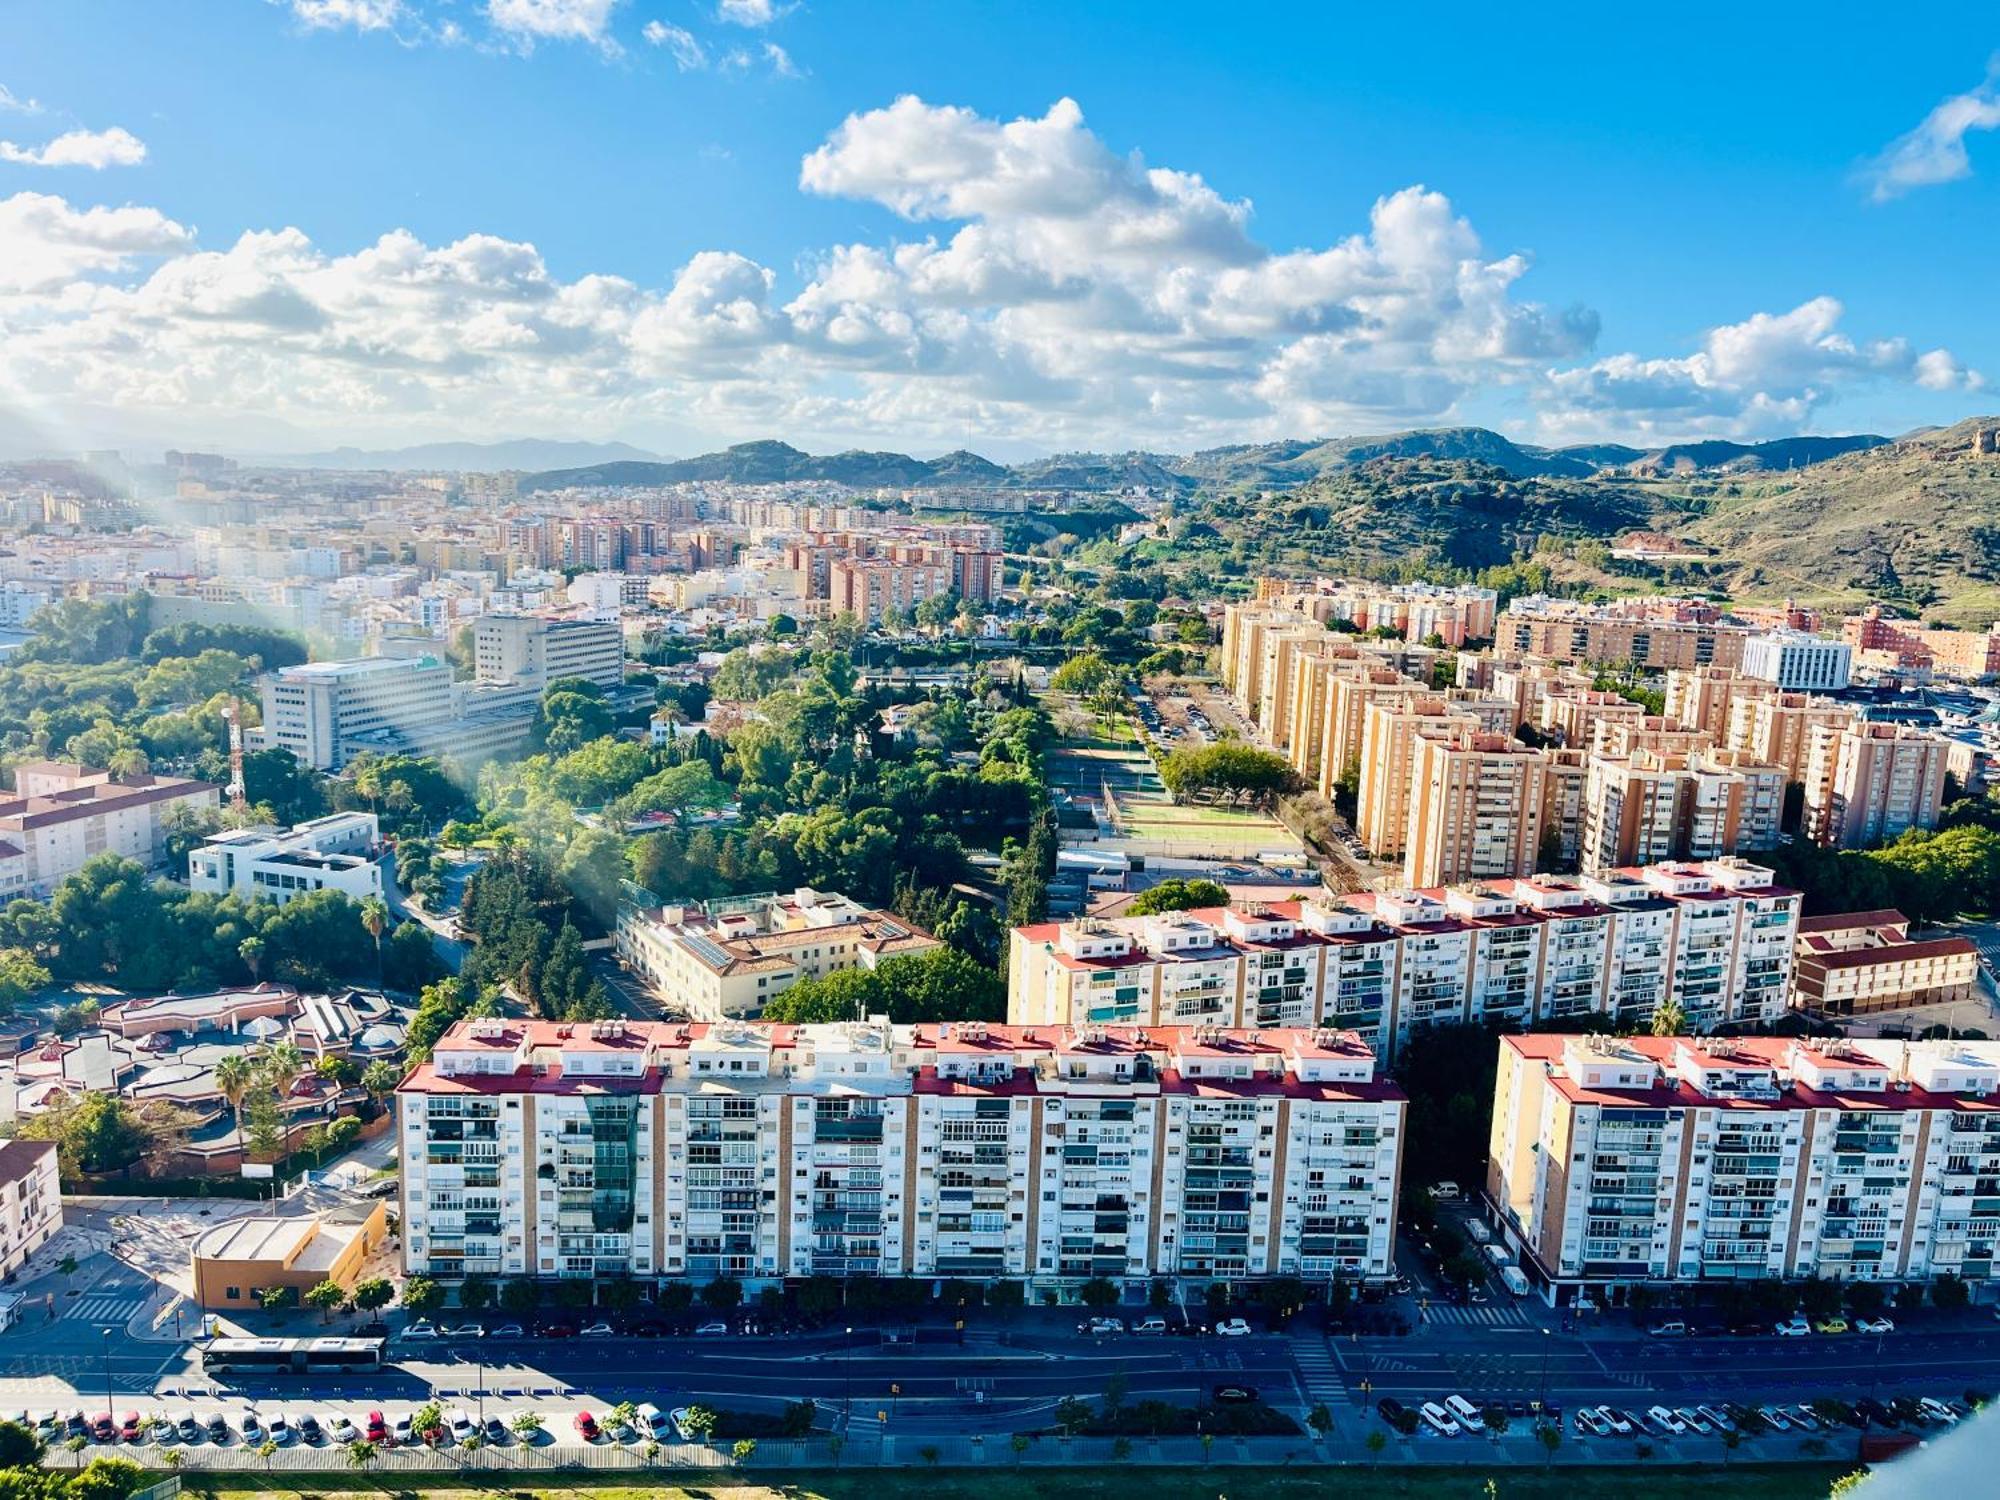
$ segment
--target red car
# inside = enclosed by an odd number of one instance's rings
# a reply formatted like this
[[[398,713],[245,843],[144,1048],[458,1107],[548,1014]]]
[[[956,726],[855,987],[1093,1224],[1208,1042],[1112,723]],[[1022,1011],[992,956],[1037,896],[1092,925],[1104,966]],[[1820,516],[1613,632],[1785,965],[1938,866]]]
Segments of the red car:
[[[367,1415],[365,1423],[365,1441],[372,1443],[385,1443],[389,1441],[389,1434],[383,1412],[379,1410],[371,1410]]]
[[[587,1411],[580,1411],[574,1419],[574,1426],[579,1435],[586,1441],[596,1441],[600,1435],[600,1428],[592,1414]]]
[[[94,1441],[108,1443],[114,1441],[118,1430],[110,1412],[101,1412],[92,1417],[90,1423],[90,1435]]]
[[[120,1431],[120,1438],[126,1442],[137,1442],[140,1438],[142,1420],[140,1414],[135,1411],[126,1413],[122,1419]]]

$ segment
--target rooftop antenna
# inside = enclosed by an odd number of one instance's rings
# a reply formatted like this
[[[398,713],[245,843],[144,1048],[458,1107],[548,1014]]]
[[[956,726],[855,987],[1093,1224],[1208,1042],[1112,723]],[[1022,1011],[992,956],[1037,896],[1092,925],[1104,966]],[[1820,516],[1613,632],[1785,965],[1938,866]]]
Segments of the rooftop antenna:
[[[244,759],[242,730],[239,705],[235,697],[231,695],[221,712],[227,725],[230,777],[226,789],[231,807],[240,812],[248,806],[244,776]]]

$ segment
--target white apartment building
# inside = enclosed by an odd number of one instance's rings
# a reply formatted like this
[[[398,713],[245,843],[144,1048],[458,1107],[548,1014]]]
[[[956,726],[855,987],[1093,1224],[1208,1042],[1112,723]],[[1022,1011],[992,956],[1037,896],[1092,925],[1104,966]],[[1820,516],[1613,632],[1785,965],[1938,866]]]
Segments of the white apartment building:
[[[608,692],[623,685],[623,637],[617,619],[561,619],[538,615],[489,614],[481,617],[474,626],[474,672],[480,683],[509,683],[531,690],[537,698],[550,682],[567,677],[585,678]]]
[[[1489,1157],[1488,1208],[1501,1232],[1551,1302],[1567,1301],[1584,1289],[1667,1282],[1809,1277],[1902,1281],[1952,1274],[1976,1281],[1992,1279],[2000,1212],[1993,1185],[2000,1171],[2000,1044],[1982,1042],[1825,1041],[1528,1035],[1501,1038]]]
[[[1849,686],[1853,647],[1846,642],[1795,630],[1775,630],[1749,636],[1744,645],[1741,675],[1775,684],[1779,690],[1790,692],[1836,692]]]
[[[0,1276],[12,1278],[32,1254],[64,1227],[57,1150],[55,1142],[15,1139],[0,1142]]]
[[[1084,919],[1014,928],[1009,939],[1009,1022],[1016,1025],[1215,1025],[1240,1028],[1329,1026],[1354,1031],[1379,1052],[1391,1056],[1417,1028],[1481,1020],[1514,1025],[1595,1013],[1623,1026],[1646,1027],[1662,1003],[1679,1004],[1689,1030],[1776,1019],[1786,1012],[1799,894],[1775,885],[1769,868],[1729,859],[1616,870],[1577,878],[1542,876],[1426,890],[1366,893],[1113,919]]]
[[[1330,1031],[893,1025],[876,1019],[812,1026],[491,1020],[459,1022],[397,1090],[406,1270],[427,1275],[736,1277],[764,1283],[814,1275],[1018,1278],[1063,1297],[1091,1278],[1241,1280],[1281,1274],[1353,1280],[1391,1276],[1405,1101],[1356,1036]]]
[[[15,793],[0,795],[0,902],[23,896],[45,896],[97,854],[110,853],[129,858],[150,869],[164,862],[170,815],[180,808],[197,815],[218,809],[220,788],[212,783],[147,774],[114,779],[109,772],[66,763],[29,761],[14,768]]]
[[[863,907],[842,894],[800,888],[788,894],[763,893],[700,903],[658,906],[621,905],[615,932],[615,951],[622,964],[651,984],[668,1010],[704,1021],[759,1016],[769,1001],[799,980],[858,966],[872,969],[885,959],[939,947],[935,937],[892,913]]]
[[[232,830],[215,836],[189,853],[188,883],[192,890],[227,893],[284,903],[298,895],[322,889],[333,889],[359,901],[382,896],[381,869],[373,854],[380,841],[378,821],[373,812],[342,812],[302,823],[287,831],[266,827]]]

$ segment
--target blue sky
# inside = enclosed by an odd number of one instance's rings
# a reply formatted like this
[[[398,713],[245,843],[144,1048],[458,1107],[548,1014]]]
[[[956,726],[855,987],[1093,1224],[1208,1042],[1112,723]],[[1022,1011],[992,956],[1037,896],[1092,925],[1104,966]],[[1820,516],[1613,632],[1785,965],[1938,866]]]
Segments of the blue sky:
[[[1899,429],[1994,408],[2000,349],[1993,266],[2000,156],[1991,7],[1908,6],[1884,27],[1878,6],[1690,4],[1609,20],[1601,7],[1352,7],[726,0],[10,0],[0,66],[0,446],[204,441],[281,448],[526,435],[618,437],[670,452],[748,438],[1014,453],[1078,446],[1177,448],[1477,420],[1538,441]]]

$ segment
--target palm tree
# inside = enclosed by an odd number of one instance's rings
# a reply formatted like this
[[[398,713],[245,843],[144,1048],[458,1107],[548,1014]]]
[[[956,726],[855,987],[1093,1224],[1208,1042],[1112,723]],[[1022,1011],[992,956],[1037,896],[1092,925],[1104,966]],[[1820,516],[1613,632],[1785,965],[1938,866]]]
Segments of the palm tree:
[[[244,1099],[256,1080],[256,1069],[247,1054],[239,1052],[223,1058],[216,1066],[214,1074],[217,1090],[230,1105],[235,1122],[240,1151],[246,1151],[243,1128],[242,1107]]]
[[[370,896],[361,903],[361,922],[373,939],[377,963],[377,982],[379,987],[382,981],[382,954],[381,950],[382,936],[388,922],[389,910],[385,902],[380,897]]]
[[[263,1056],[263,1071],[279,1096],[280,1108],[283,1113],[284,1155],[289,1156],[290,1148],[291,1112],[288,1105],[291,1088],[307,1070],[307,1062],[303,1050],[288,1040],[273,1045]]]
[[[254,983],[260,980],[262,963],[266,954],[267,945],[262,937],[253,935],[243,939],[238,947],[238,953],[247,968]]]

